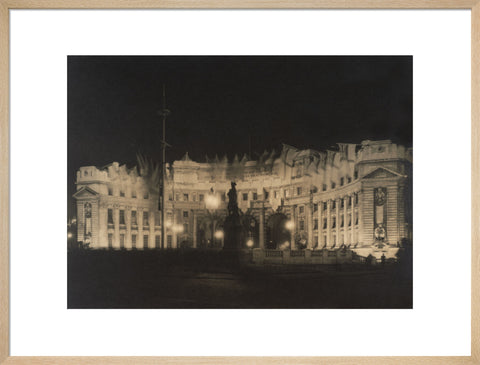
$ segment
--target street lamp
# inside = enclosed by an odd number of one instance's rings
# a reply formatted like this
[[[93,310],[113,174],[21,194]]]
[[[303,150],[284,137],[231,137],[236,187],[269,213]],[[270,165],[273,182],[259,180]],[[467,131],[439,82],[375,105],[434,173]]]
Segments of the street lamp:
[[[220,201],[219,197],[214,194],[213,187],[205,198],[205,204],[208,216],[211,222],[211,242],[213,246],[215,238],[219,239],[223,238],[223,231],[216,231],[216,222],[217,216],[216,218],[214,211],[220,206]],[[221,238],[216,236],[221,235]]]
[[[286,229],[290,231],[290,249],[293,250],[294,248],[294,236],[293,232],[294,232],[295,225],[293,220],[288,220],[285,225]]]

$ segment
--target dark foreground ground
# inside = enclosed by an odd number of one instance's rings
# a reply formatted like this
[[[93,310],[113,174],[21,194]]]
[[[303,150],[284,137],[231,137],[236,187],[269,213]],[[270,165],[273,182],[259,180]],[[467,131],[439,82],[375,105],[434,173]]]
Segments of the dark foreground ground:
[[[115,251],[88,251],[76,250],[68,253],[68,308],[295,308],[412,308],[412,282],[411,267],[408,263],[387,265],[368,266],[364,264],[309,266],[256,267],[239,263],[225,252],[209,251]]]

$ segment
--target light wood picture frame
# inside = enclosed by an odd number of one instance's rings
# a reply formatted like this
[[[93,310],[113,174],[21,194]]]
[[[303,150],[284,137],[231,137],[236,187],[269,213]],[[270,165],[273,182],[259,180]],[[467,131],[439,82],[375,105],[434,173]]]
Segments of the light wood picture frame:
[[[335,0],[305,0],[301,1],[289,0],[228,0],[224,1],[212,0],[147,0],[140,2],[125,0],[0,0],[0,364],[171,364],[480,364],[480,252],[478,240],[480,236],[480,170],[479,166],[480,158],[480,88],[480,0],[356,0],[349,1]],[[472,234],[471,252],[471,356],[459,357],[259,357],[34,357],[10,356],[10,299],[10,240],[9,236],[10,218],[10,165],[9,76],[10,72],[9,57],[10,38],[9,11],[17,9],[140,9],[146,9],[467,9],[471,10],[471,144],[472,148],[471,181],[472,186],[471,219]]]

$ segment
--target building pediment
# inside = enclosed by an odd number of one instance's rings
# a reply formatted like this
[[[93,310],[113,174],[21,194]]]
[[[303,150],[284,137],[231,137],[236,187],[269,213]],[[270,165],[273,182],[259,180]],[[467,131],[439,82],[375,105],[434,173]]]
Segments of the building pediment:
[[[392,170],[382,167],[378,167],[378,168],[373,171],[372,171],[364,176],[363,179],[368,179],[387,178],[406,177],[406,176]]]
[[[73,193],[73,198],[78,200],[79,199],[84,199],[95,198],[99,196],[99,193],[88,187],[83,187],[74,194]]]

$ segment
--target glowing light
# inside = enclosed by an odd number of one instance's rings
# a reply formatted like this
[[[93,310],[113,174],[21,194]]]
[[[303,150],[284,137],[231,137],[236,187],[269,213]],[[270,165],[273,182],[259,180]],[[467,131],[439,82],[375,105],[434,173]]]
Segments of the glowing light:
[[[172,227],[173,224],[172,221],[167,221],[165,224],[166,227],[168,228]]]
[[[178,233],[184,232],[183,231],[183,226],[181,225],[176,224],[175,226],[174,224],[172,228],[173,232]]]
[[[290,242],[286,241],[284,243],[280,245],[279,249],[281,250],[285,250],[289,248],[290,246]]]
[[[294,222],[290,220],[291,221],[287,221],[285,225],[285,227],[289,230],[293,230],[295,226]]]
[[[205,197],[205,201],[207,209],[216,209],[219,207],[220,201],[218,197],[214,195],[208,195]]]
[[[253,248],[254,243],[252,239],[249,239],[246,243],[247,247],[251,248],[252,246]]]
[[[74,235],[70,232],[68,232],[67,236],[68,238],[72,238],[73,236]]]
[[[219,230],[214,233],[214,237],[217,239],[222,239],[224,236],[224,232],[220,230]]]

